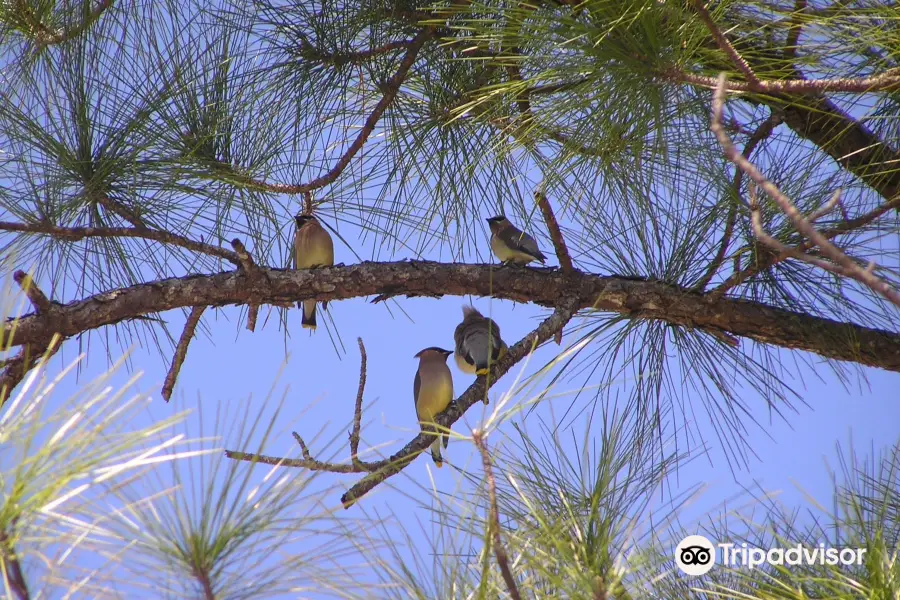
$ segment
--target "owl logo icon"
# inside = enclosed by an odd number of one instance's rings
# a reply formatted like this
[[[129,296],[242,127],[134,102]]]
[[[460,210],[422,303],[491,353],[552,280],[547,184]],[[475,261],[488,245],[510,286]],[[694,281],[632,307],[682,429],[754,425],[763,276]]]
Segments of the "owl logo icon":
[[[713,543],[703,536],[697,535],[690,535],[681,540],[675,549],[675,562],[681,571],[690,576],[699,576],[707,573],[715,565],[715,549]]]

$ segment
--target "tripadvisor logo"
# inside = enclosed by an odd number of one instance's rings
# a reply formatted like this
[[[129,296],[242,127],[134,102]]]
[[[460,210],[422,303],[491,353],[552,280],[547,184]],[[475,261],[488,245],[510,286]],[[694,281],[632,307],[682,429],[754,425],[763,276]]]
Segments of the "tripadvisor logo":
[[[675,561],[680,570],[688,575],[697,576],[706,574],[715,564],[715,548],[709,540],[703,536],[697,535],[691,535],[684,538],[675,548]]]
[[[699,576],[707,573],[716,564],[716,547],[720,552],[721,564],[727,567],[744,567],[752,569],[765,565],[847,565],[862,565],[866,548],[842,548],[826,547],[823,543],[812,547],[799,544],[786,548],[778,547],[766,549],[750,546],[745,544],[722,543],[715,545],[702,535],[690,535],[683,539],[675,548],[675,561],[680,570],[689,576]]]

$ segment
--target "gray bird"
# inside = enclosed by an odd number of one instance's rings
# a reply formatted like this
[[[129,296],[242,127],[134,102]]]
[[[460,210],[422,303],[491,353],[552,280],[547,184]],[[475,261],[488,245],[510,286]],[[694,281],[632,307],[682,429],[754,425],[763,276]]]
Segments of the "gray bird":
[[[540,251],[534,238],[515,227],[505,216],[499,215],[487,219],[492,235],[490,241],[491,248],[496,257],[504,263],[510,263],[524,265],[536,260],[544,264],[547,257]]]
[[[468,374],[483,375],[488,373],[489,365],[501,359],[507,351],[507,346],[500,336],[499,326],[492,319],[484,317],[478,310],[471,306],[462,306],[464,319],[456,328],[454,333],[455,347],[455,361],[460,370]],[[486,396],[484,402],[489,403]]]
[[[332,238],[313,215],[299,214],[295,216],[296,228],[294,239],[294,249],[293,256],[295,269],[307,269],[319,267],[329,267],[334,265],[334,251]],[[317,325],[316,320],[316,302],[312,300],[305,300],[298,303],[298,307],[302,309],[301,327],[315,330]],[[323,309],[327,308],[327,302],[322,302]]]
[[[448,445],[449,439],[447,434],[440,435],[434,423],[434,417],[446,409],[453,399],[453,384],[451,372],[446,362],[447,357],[453,352],[437,347],[430,347],[424,349],[414,356],[419,359],[419,366],[414,381],[414,398],[417,417],[423,431],[431,431],[435,433],[436,437],[430,448],[433,461],[437,467],[442,467],[443,463],[440,446],[442,439],[445,449]]]

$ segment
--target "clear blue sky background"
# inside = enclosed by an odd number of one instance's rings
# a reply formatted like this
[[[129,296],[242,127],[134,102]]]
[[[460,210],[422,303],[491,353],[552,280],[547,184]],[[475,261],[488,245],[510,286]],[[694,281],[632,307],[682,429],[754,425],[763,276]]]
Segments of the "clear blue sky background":
[[[237,306],[206,312],[203,323],[209,328],[191,343],[171,404],[163,402],[158,392],[168,367],[169,357],[161,358],[153,348],[135,347],[131,355],[132,369],[145,371],[138,387],[155,395],[151,408],[144,417],[148,422],[172,414],[177,403],[192,408],[202,401],[207,425],[214,407],[227,405],[233,419],[247,402],[261,410],[274,383],[276,398],[286,392],[284,416],[264,452],[274,455],[300,456],[289,432],[296,429],[319,458],[348,458],[346,439],[358,383],[359,356],[355,337],[362,336],[369,354],[362,450],[383,443],[385,453],[394,452],[413,436],[416,429],[411,386],[418,361],[412,356],[426,346],[453,347],[453,332],[467,298],[447,297],[440,299],[399,299],[408,318],[395,308],[369,304],[365,299],[331,303],[330,313],[338,325],[347,352],[339,358],[323,326],[313,336],[300,328],[300,312],[294,308],[288,315],[289,338],[279,329],[277,309],[262,308],[256,333],[249,333]],[[741,396],[761,426],[750,425],[745,439],[719,439],[696,401],[696,426],[709,446],[708,457],[690,462],[675,473],[669,485],[675,493],[703,483],[706,492],[682,515],[681,524],[690,524],[730,500],[745,487],[777,492],[788,506],[802,506],[806,492],[824,506],[830,506],[832,485],[826,463],[836,466],[836,443],[848,448],[851,434],[854,447],[862,454],[882,451],[898,441],[900,417],[896,374],[866,369],[869,382],[846,390],[825,364],[815,368],[799,367],[804,379],[790,382],[801,396],[797,412],[786,412],[786,420],[770,413],[763,400],[749,389]],[[394,511],[426,552],[429,547],[417,521],[429,522],[430,516],[417,502],[428,503],[430,475],[440,493],[453,494],[460,478],[452,468],[435,469],[428,455],[421,456],[389,485],[380,486],[362,500],[366,513]],[[499,322],[505,340],[512,345],[549,313],[541,308],[475,297],[475,306]],[[78,376],[63,381],[56,396],[63,399],[86,380],[107,369],[108,363],[99,341],[107,332],[92,336],[89,355]],[[454,466],[478,468],[469,441],[453,440],[445,454]],[[728,465],[721,443],[748,445],[758,457],[748,457],[748,466]],[[570,395],[546,401],[527,419],[563,414],[573,399]],[[483,412],[479,403],[453,428],[464,436],[482,420]],[[70,340],[53,362],[52,373],[76,357],[79,344]],[[525,373],[532,373],[559,350],[552,343],[539,351]],[[346,489],[361,476],[328,474],[321,481]],[[516,368],[492,389],[493,402],[513,385]],[[473,379],[452,367],[456,394],[463,392]],[[163,314],[176,336],[181,330],[183,314],[179,311]],[[625,396],[632,382],[625,376],[608,384]],[[355,262],[348,250],[337,243],[337,262]],[[357,506],[344,514],[351,524],[364,513]],[[581,379],[560,382],[558,390],[573,390]],[[339,489],[325,497],[332,507],[339,507]],[[196,413],[188,421],[189,432],[199,432]],[[130,376],[123,370],[114,379],[122,383]],[[576,429],[583,428],[584,417],[578,417]],[[257,466],[261,478],[269,467]],[[291,474],[303,478],[306,472],[294,470]],[[499,431],[512,433],[508,422]],[[579,407],[591,400],[582,396]],[[784,351],[786,362],[795,357]],[[575,337],[568,335],[563,347]],[[487,251],[486,238],[480,250]],[[120,355],[114,346],[110,355]]]

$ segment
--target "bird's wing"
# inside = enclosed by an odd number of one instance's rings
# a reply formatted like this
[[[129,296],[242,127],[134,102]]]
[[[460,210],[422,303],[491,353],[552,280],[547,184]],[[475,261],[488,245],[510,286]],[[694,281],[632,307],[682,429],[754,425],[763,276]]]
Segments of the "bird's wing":
[[[522,252],[531,256],[538,260],[545,260],[546,258],[540,251],[534,238],[526,233],[520,231],[516,228],[511,226],[503,230],[500,234],[502,241],[510,248]]]
[[[419,372],[417,371],[414,380],[414,406],[417,409],[419,393],[421,384],[421,380]]]

